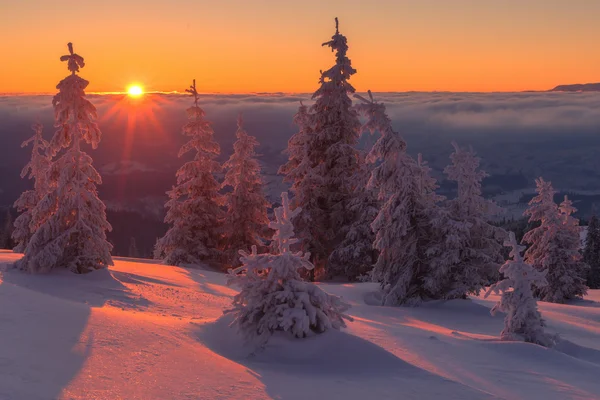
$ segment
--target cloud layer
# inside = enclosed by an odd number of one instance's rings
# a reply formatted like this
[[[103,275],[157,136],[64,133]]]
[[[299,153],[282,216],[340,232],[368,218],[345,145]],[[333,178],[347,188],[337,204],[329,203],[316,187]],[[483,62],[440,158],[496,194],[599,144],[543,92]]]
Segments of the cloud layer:
[[[587,188],[600,188],[600,164],[597,160],[600,148],[600,94],[590,93],[375,93],[376,100],[385,102],[394,124],[407,140],[411,153],[421,152],[439,174],[448,160],[452,139],[474,147],[484,159],[483,166],[494,175],[522,174],[529,179],[542,174],[555,182],[558,187]],[[183,140],[180,130],[185,121],[185,109],[191,102],[186,96],[169,94],[152,94],[142,106],[120,95],[90,95],[91,99],[98,109],[104,137],[99,149],[92,154],[99,169],[115,174],[119,166],[124,166],[124,172],[162,171],[169,177],[181,162],[175,155]],[[201,103],[214,126],[216,139],[221,145],[224,158],[230,153],[235,134],[237,113],[243,112],[247,130],[261,142],[262,161],[272,173],[284,159],[281,153],[294,130],[291,119],[301,101],[312,104],[309,94],[278,94],[202,95]],[[45,126],[47,135],[52,133],[52,117],[51,96],[0,97],[0,175],[1,203],[9,202],[9,186],[22,187],[18,174],[28,157],[29,149],[20,149],[20,143],[31,134],[30,125],[38,117]],[[364,138],[367,143],[374,139]]]

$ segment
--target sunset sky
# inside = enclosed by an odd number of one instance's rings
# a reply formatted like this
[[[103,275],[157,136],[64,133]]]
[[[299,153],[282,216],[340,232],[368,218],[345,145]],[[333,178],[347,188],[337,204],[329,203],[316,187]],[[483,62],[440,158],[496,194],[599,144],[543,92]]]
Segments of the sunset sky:
[[[349,56],[358,72],[351,81],[359,91],[499,91],[546,90],[558,84],[600,82],[600,52],[597,44],[600,37],[600,1],[594,0],[404,0],[339,1],[223,0],[219,1],[187,0],[96,0],[0,0],[0,93],[54,92],[56,83],[68,72],[58,58],[67,52],[66,42],[73,41],[75,50],[87,60],[81,75],[90,81],[89,91],[122,91],[132,83],[139,83],[148,91],[182,91],[195,77],[200,91],[232,93],[259,92],[311,92],[316,89],[320,69],[327,69],[334,62],[331,52],[320,45],[334,34],[334,17],[340,17],[340,30],[349,40]]]

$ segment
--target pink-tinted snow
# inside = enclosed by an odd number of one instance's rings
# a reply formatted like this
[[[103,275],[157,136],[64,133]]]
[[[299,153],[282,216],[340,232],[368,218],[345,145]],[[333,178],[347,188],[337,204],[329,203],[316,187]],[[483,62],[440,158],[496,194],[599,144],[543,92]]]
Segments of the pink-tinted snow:
[[[417,399],[600,399],[600,291],[592,291],[586,300],[564,305],[540,303],[540,309],[552,332],[560,333],[563,340],[555,350],[530,344],[498,341],[503,315],[492,317],[488,312],[498,297],[432,303],[416,308],[396,308],[373,306],[375,284],[320,284],[324,290],[342,296],[354,306],[349,312],[356,319],[348,328],[301,340],[275,335],[264,350],[253,353],[228,326],[230,318],[221,316],[235,291],[224,285],[225,275],[201,269],[187,269],[160,265],[146,260],[117,259],[113,268],[80,276],[64,271],[43,275],[29,275],[6,268],[18,255],[6,252],[0,256],[0,320],[0,399]]]

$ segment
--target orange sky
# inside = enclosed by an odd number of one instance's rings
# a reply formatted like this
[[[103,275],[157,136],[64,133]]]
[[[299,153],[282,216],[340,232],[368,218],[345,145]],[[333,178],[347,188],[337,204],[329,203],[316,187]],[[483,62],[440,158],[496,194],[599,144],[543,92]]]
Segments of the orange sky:
[[[175,0],[165,1],[143,0],[0,0],[0,93],[29,92],[54,92],[56,83],[67,74],[66,66],[58,58],[67,51],[66,44],[70,40],[87,63],[81,75],[90,81],[89,91],[122,91],[131,82],[139,82],[148,90],[169,91],[186,89],[193,77],[203,92],[311,92],[316,89],[320,69],[327,69],[333,62],[333,55],[320,45],[334,33],[334,16],[340,17],[340,29],[349,39],[349,56],[358,72],[351,81],[359,91],[411,91],[482,91],[545,90],[558,84],[600,82],[600,54],[597,43],[600,38],[600,1],[596,0],[322,0],[289,1],[285,0]]]

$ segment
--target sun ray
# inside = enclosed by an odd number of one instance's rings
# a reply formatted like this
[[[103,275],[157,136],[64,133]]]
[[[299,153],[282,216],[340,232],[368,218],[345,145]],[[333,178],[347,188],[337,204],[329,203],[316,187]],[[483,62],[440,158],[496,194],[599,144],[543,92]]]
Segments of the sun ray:
[[[112,105],[102,114],[101,121],[108,131],[112,129],[117,130],[125,125],[125,132],[120,141],[120,156],[119,161],[124,162],[132,160],[132,153],[134,149],[136,138],[144,140],[151,136],[155,140],[162,141],[166,140],[167,133],[161,121],[165,120],[165,111],[170,106],[172,101],[169,95],[146,93],[142,96],[134,97],[127,93],[109,95],[113,97]],[[117,199],[123,199],[130,176],[122,175],[117,183],[116,192]]]

